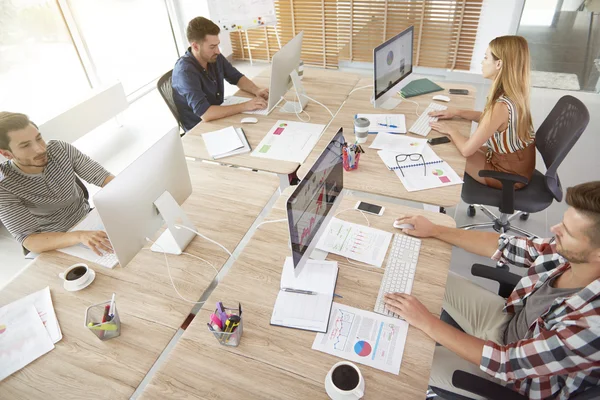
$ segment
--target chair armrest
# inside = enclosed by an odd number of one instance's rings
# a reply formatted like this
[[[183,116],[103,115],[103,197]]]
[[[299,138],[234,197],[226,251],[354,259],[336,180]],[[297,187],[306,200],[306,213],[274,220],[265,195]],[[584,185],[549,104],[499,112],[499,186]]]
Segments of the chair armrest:
[[[452,379],[452,384],[459,389],[465,390],[491,400],[527,400],[527,397],[501,385],[481,377],[457,369],[453,374]]]
[[[512,214],[515,212],[514,205],[514,198],[515,184],[520,183],[525,185],[528,184],[528,179],[519,175],[489,170],[480,170],[479,175],[480,177],[497,179],[502,185],[502,200],[499,209],[501,213]]]
[[[496,281],[500,284],[498,295],[506,298],[510,295],[514,288],[521,279],[522,277],[516,274],[509,272],[508,268],[491,267],[483,264],[473,264],[471,270],[472,275]]]

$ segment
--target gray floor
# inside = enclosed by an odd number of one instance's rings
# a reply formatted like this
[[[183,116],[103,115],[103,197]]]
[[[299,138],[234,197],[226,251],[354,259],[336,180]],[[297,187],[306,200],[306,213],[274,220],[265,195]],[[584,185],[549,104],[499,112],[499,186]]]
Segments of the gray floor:
[[[562,11],[555,14],[554,23],[550,26],[519,26],[518,34],[524,36],[529,44],[532,62],[532,69],[538,71],[557,72],[577,74],[581,90],[596,91],[596,86],[600,73],[594,65],[594,60],[600,58],[600,14],[596,13],[571,11]]]
[[[176,123],[157,92],[154,91],[132,104],[119,118],[120,126],[111,121],[78,141],[77,145],[112,171],[118,173],[156,140],[163,133]],[[592,112],[591,120],[587,130],[568,156],[559,171],[564,188],[586,181],[597,180],[600,176],[600,161],[596,153],[599,146],[600,122],[600,114]],[[2,228],[0,232],[0,289],[26,265],[27,261],[23,259],[20,247],[14,242],[8,233]],[[549,235],[550,226],[559,222],[566,207],[563,203],[555,203],[546,211],[532,215],[528,221],[516,220],[515,224],[540,236]],[[534,125],[539,126],[558,99],[568,92],[558,90],[544,89],[533,89],[531,100]],[[491,260],[471,255],[455,248],[452,255],[451,270],[466,277],[470,277],[470,265],[477,262],[493,265]],[[454,217],[458,226],[473,222],[486,222],[486,218],[479,213],[473,218],[466,217],[466,205],[462,203],[447,210],[448,214]],[[590,111],[600,110],[600,95],[578,92],[573,94],[584,102]],[[245,61],[236,66],[250,78],[267,66],[263,63],[256,63],[252,67]],[[484,103],[487,87],[483,84],[476,84],[477,89],[476,108],[481,109]],[[495,291],[496,285],[485,281],[478,281],[481,285]],[[370,71],[343,68],[347,71],[360,73],[370,77]],[[236,88],[228,86],[225,94],[232,94]],[[538,159],[538,168],[544,172],[543,162]],[[410,206],[423,207],[415,203],[407,203]],[[400,203],[406,203],[398,199],[393,201]]]

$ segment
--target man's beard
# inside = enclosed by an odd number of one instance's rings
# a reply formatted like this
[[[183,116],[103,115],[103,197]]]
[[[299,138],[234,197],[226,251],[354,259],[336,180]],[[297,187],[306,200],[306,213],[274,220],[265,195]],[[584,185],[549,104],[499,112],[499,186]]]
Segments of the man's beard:
[[[557,251],[560,255],[571,263],[580,264],[588,262],[589,252],[572,252],[568,250],[562,248],[562,246],[557,240]]]
[[[42,154],[44,155],[37,156],[33,159],[30,161],[26,161],[24,162],[20,160],[16,160],[19,165],[27,167],[45,167],[48,163],[49,159],[47,153]]]

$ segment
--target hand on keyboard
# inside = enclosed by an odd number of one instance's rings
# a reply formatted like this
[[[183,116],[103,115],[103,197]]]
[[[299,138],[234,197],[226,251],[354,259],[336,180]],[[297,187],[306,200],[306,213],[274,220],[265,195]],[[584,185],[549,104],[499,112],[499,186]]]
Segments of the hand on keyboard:
[[[95,253],[99,256],[103,256],[103,253],[113,253],[112,246],[105,231],[74,231],[78,233],[80,242],[81,243],[91,249]]]
[[[428,113],[428,115],[432,117],[436,117],[439,119],[451,119],[457,116],[457,110],[453,108],[449,108],[445,110],[434,110]]]
[[[412,236],[423,238],[432,237],[437,234],[437,229],[436,225],[429,220],[423,216],[403,216],[396,219],[396,222],[400,224],[409,224],[413,225],[413,229],[402,229],[403,233]]]
[[[255,97],[248,101],[244,103],[243,102],[244,107],[244,111],[253,111],[257,110],[266,109],[267,107],[267,102],[261,97]]]
[[[430,128],[434,130],[451,138],[455,135],[459,133],[457,130],[446,123],[440,122],[430,122]]]
[[[427,329],[433,325],[437,319],[434,315],[430,313],[424,305],[415,297],[411,295],[402,293],[389,293],[385,295],[385,308],[394,313],[403,319],[411,325],[427,333]]]

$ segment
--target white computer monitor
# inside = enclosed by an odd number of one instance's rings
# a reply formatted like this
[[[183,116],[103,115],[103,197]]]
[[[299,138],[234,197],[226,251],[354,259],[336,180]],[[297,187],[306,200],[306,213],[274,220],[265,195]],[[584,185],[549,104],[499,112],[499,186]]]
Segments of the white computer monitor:
[[[122,266],[126,266],[144,246],[148,245],[146,238],[152,238],[166,221],[168,228],[156,241],[159,245],[152,249],[160,251],[164,250],[169,253],[180,254],[194,237],[194,233],[187,230],[174,228],[176,224],[185,225],[195,230],[194,226],[179,206],[192,194],[192,186],[178,128],[174,128],[147,150],[94,196],[94,203],[119,262]]]
[[[341,128],[321,154],[310,170],[291,195],[286,204],[289,232],[295,276],[299,275],[302,269],[310,257],[333,215],[342,198],[343,182],[343,172],[342,149],[345,142]]]
[[[378,46],[373,51],[374,73],[374,95],[373,99],[375,108],[384,108],[389,109],[395,107],[399,101],[394,103],[393,95],[409,83],[412,79],[411,75],[413,68],[413,36],[414,26],[410,27]]]
[[[281,48],[272,58],[268,105],[267,107],[268,113],[272,112],[282,99],[289,89],[293,86],[298,94],[299,102],[286,102],[282,109],[287,112],[301,112],[308,101],[308,99],[304,96],[305,92],[296,71],[300,63],[303,35],[302,31]]]

